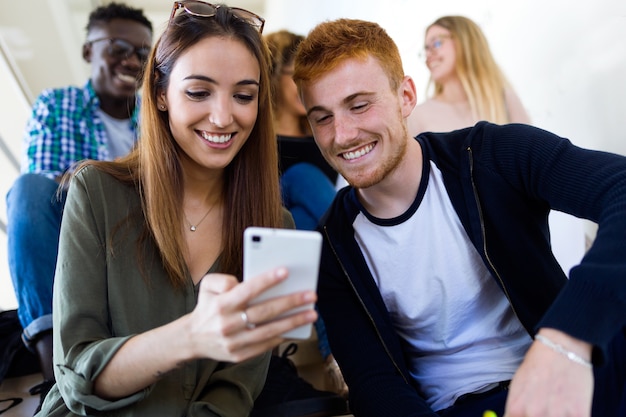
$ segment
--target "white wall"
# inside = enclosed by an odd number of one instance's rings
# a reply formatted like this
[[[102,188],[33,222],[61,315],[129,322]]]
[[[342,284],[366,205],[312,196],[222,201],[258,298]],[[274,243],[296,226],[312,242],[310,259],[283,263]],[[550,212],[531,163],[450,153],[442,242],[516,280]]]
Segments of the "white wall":
[[[16,79],[10,59],[5,53],[5,49],[0,37],[0,90],[2,97],[0,101],[0,144],[3,148],[0,154],[0,201],[0,225],[5,226],[7,222],[6,217],[6,206],[4,197],[18,173],[20,142],[8,140],[10,138],[21,137],[30,109],[30,104]],[[17,304],[10,279],[7,257],[7,241],[6,234],[3,230],[0,234],[0,310],[15,308]]]

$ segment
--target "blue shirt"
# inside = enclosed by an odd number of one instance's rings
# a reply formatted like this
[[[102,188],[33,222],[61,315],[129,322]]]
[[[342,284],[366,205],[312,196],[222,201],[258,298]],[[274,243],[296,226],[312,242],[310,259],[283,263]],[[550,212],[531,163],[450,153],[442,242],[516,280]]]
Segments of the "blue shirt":
[[[31,116],[27,123],[24,140],[24,150],[22,165],[22,173],[38,173],[54,179],[72,168],[76,163],[85,159],[110,160],[107,133],[103,122],[98,114],[100,103],[90,79],[83,88],[73,86],[44,90],[38,97],[33,106]],[[136,106],[129,123],[129,127],[133,132],[136,141],[138,131],[137,119],[139,106]]]

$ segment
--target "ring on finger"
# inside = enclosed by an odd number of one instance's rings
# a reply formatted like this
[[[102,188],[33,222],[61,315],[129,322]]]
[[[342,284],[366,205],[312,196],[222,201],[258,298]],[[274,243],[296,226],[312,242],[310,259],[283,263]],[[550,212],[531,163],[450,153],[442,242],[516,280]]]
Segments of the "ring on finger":
[[[241,318],[245,325],[247,329],[253,329],[257,326],[254,323],[250,322],[246,311],[244,309],[241,313]]]

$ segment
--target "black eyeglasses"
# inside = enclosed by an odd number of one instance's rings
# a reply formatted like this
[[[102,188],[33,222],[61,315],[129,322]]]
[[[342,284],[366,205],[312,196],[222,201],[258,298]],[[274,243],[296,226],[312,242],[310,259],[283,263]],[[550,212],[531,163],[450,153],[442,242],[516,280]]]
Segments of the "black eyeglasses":
[[[103,41],[108,41],[107,52],[111,57],[119,59],[129,59],[133,54],[137,56],[140,62],[143,63],[148,59],[150,52],[150,47],[136,47],[127,41],[119,38],[101,38],[86,42],[90,44]]]
[[[186,12],[194,16],[201,17],[214,17],[219,7],[226,7],[231,10],[234,15],[240,19],[246,22],[262,33],[265,21],[262,17],[245,9],[220,5],[216,5],[202,1],[175,1],[172,10],[169,22],[171,24],[172,20],[175,16],[178,9],[182,9]]]

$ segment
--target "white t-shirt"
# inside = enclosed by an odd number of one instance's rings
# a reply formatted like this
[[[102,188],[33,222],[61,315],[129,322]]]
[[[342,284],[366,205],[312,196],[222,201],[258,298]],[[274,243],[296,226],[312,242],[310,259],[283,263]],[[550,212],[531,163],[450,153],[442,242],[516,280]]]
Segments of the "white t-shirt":
[[[131,123],[130,119],[116,119],[99,109],[98,114],[103,122],[108,138],[108,143],[109,159],[113,160],[121,156],[127,155],[133,147],[135,140],[135,135],[131,127]]]
[[[499,381],[510,380],[520,364],[531,342],[531,338],[518,320],[504,294],[488,271],[468,237],[452,205],[444,186],[442,176],[435,164],[430,163],[430,175],[421,181],[428,181],[426,191],[414,214],[404,221],[398,220],[371,221],[361,212],[353,223],[356,238],[381,293],[397,332],[403,339],[411,374],[417,382],[427,403],[436,411],[450,407],[460,395],[489,389]]]

